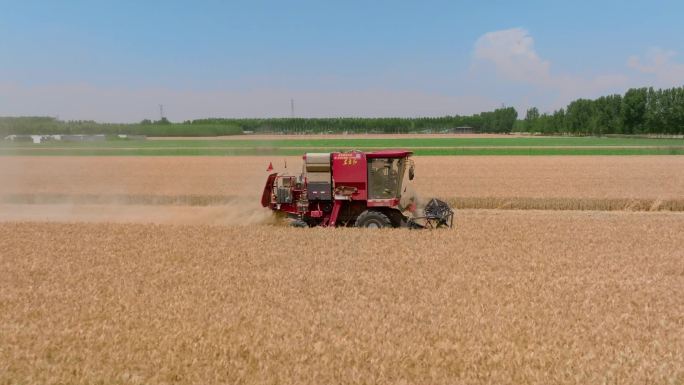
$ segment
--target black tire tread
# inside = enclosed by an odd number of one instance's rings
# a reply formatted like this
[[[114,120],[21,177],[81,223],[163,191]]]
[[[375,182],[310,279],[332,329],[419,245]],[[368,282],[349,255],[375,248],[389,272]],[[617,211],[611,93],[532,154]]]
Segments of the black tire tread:
[[[389,218],[383,213],[379,211],[373,210],[366,210],[360,214],[357,218],[355,222],[355,227],[368,227],[364,225],[368,220],[375,219],[380,222],[382,228],[389,228],[393,227],[391,222]]]

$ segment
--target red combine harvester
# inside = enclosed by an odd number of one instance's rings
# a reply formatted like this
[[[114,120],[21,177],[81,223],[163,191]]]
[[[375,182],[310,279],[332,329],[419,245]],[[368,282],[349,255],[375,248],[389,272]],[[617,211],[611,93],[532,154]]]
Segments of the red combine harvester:
[[[408,179],[413,181],[415,166],[410,157],[413,152],[402,150],[385,150],[373,152],[363,152],[357,151],[325,153],[308,153],[303,156],[304,163],[302,173],[296,176],[283,173],[269,174],[260,203],[276,212],[283,213],[294,220],[291,224],[298,227],[322,226],[326,227],[349,226],[374,228],[393,227],[425,228],[452,227],[454,213],[446,203],[434,198],[425,206],[421,215],[404,215],[405,212],[415,213],[415,205],[411,199],[405,199],[402,203],[402,193],[406,192],[404,173],[408,173]]]

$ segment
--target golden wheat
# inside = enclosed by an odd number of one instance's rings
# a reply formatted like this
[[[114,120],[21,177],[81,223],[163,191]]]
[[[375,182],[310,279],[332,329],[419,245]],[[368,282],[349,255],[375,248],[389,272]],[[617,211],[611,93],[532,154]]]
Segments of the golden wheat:
[[[269,226],[234,227],[88,224],[0,223],[0,383],[82,384],[361,383],[513,384],[682,384],[684,380],[684,216],[680,214],[462,210],[457,221],[458,231],[432,231],[337,229],[295,229]]]
[[[662,199],[684,199],[684,156],[602,156],[496,157],[479,156],[447,157],[416,157],[417,175],[414,188],[422,195],[446,199],[462,197],[503,198]],[[113,195],[226,196],[258,196],[265,180],[267,165],[271,160],[278,171],[282,171],[286,160],[289,172],[296,173],[301,170],[301,158],[257,157],[0,157],[0,194],[78,194]]]

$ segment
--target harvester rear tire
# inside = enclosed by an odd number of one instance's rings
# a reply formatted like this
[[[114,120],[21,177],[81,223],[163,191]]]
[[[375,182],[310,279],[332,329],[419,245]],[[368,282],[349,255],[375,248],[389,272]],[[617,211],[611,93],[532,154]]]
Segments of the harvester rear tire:
[[[393,226],[390,220],[386,215],[381,212],[372,210],[366,210],[360,214],[357,218],[355,222],[355,227],[374,228],[388,228]]]

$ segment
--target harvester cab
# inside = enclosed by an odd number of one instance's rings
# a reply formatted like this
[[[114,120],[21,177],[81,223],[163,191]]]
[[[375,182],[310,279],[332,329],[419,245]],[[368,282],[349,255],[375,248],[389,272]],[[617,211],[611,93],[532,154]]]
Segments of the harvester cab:
[[[373,152],[363,152],[359,151],[324,153],[308,153],[303,156],[302,174],[296,176],[274,173],[269,175],[261,199],[262,205],[293,219],[292,225],[302,227],[325,226],[323,227],[350,226],[376,228],[387,227],[429,228],[442,227],[452,227],[454,212],[444,201],[433,199],[422,209],[423,215],[415,215],[415,202],[411,199],[401,199],[406,190],[406,179],[411,180],[415,177],[415,166],[410,157],[413,152],[402,150],[385,150]]]

